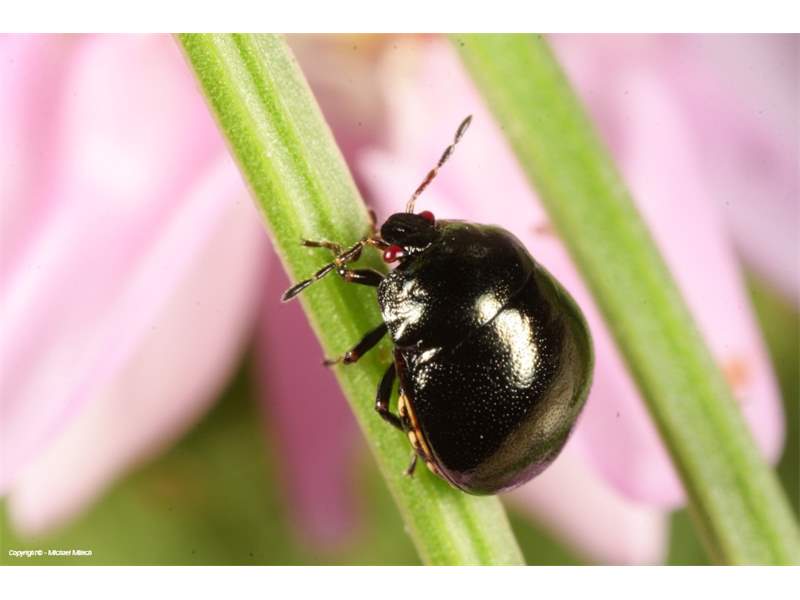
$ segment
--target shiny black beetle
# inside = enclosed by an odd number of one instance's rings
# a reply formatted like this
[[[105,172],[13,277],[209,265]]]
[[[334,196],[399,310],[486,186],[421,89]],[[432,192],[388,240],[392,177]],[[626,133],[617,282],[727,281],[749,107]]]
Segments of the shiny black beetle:
[[[452,153],[472,120],[469,116],[459,126],[455,138],[409,200],[405,212],[391,215],[382,227],[347,249],[335,243],[304,241],[306,247],[326,248],[335,254],[335,260],[284,293],[283,300],[288,301],[312,283],[335,270],[345,281],[376,287],[383,321],[342,357],[326,364],[352,363],[377,344],[388,331],[394,343],[394,359],[377,387],[376,410],[386,421],[406,433],[415,451],[407,473],[412,474],[419,455],[430,470],[461,490],[475,494],[493,494],[519,486],[547,468],[563,447],[589,392],[593,361],[590,336],[580,309],[558,282],[532,258],[520,241],[502,228],[454,220],[436,221],[429,211],[414,214],[414,203]],[[349,269],[347,264],[358,259],[365,244],[382,249],[384,261],[399,263],[387,276],[370,269]],[[390,411],[389,405],[395,377],[400,379],[400,391],[397,414]]]

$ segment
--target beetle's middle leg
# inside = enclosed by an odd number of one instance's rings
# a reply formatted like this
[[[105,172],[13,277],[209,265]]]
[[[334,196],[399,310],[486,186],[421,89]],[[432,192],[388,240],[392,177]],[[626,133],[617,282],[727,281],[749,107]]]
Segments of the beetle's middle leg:
[[[385,323],[381,324],[368,332],[364,336],[353,348],[349,350],[342,356],[335,359],[326,359],[322,364],[329,366],[340,363],[345,364],[353,364],[367,352],[377,345],[387,332],[387,327]]]

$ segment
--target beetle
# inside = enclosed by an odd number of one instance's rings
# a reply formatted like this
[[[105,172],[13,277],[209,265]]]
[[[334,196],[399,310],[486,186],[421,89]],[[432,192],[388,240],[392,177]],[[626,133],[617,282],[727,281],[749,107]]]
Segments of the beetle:
[[[419,456],[432,472],[459,489],[472,494],[493,494],[513,489],[542,472],[560,453],[587,398],[592,376],[593,352],[589,331],[581,311],[569,294],[531,255],[514,235],[500,227],[457,220],[437,220],[430,211],[414,212],[416,200],[452,154],[471,122],[471,115],[459,125],[453,140],[410,198],[405,211],[393,214],[377,229],[374,216],[371,232],[348,249],[334,242],[303,240],[305,247],[328,249],[335,259],[285,292],[282,299],[289,301],[314,282],[334,271],[347,282],[375,287],[383,321],[341,357],[324,364],[353,364],[388,333],[394,345],[393,358],[379,384],[374,408],[383,419],[407,435],[414,452],[406,474],[412,475]],[[358,259],[366,245],[380,249],[385,262],[397,265],[387,276],[369,268],[353,269],[348,265]],[[390,401],[396,378],[400,380],[397,412],[391,412]]]

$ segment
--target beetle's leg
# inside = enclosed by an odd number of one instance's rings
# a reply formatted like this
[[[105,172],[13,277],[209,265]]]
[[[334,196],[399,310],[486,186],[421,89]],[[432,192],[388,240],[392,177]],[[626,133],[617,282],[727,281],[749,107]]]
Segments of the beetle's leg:
[[[394,381],[396,377],[396,369],[394,361],[386,371],[383,376],[379,385],[376,398],[375,408],[381,417],[389,423],[400,430],[404,431],[400,418],[389,411],[389,404]]]
[[[341,252],[335,257],[334,262],[337,266],[340,266],[359,259],[364,246],[367,242],[368,238],[365,238],[355,243],[354,245],[343,252]]]
[[[307,287],[325,276],[335,269],[342,275],[341,271],[346,263],[357,260],[359,258],[364,245],[369,242],[367,237],[343,252],[339,252],[332,262],[322,267],[311,277],[296,284],[290,288],[283,294],[282,299],[285,302],[292,299]],[[332,242],[303,240],[302,245],[309,247],[319,247],[326,248],[331,250],[336,249],[341,250],[340,246]]]
[[[333,365],[338,363],[349,364],[355,363],[358,359],[375,346],[383,337],[387,331],[387,327],[385,323],[382,324],[365,334],[363,338],[351,349],[342,356],[335,359],[327,359],[322,363],[327,366]]]
[[[352,270],[342,266],[337,268],[337,272],[345,281],[369,286],[376,287],[383,281],[384,277],[381,273],[371,269],[356,269]]]
[[[325,248],[331,251],[336,255],[342,254],[342,248],[340,244],[324,240],[318,241],[303,239],[301,242],[303,246],[311,248]],[[379,230],[376,213],[373,209],[369,208],[368,210],[370,233],[367,237],[359,242],[363,245],[365,243],[371,243],[375,238],[379,238]]]
[[[342,248],[340,244],[333,242],[322,240],[324,241],[316,241],[303,239],[301,243],[304,247],[313,248],[324,248],[330,250],[335,255],[340,255],[342,252]]]
[[[416,451],[414,451],[409,465],[404,472],[404,475],[409,476],[413,476],[416,467],[418,456]]]
[[[374,229],[371,234],[355,243],[352,247],[345,250],[338,243],[327,241],[302,240],[302,246],[313,248],[325,248],[335,253],[334,260],[317,271],[313,276],[294,285],[283,294],[282,299],[285,302],[292,299],[307,287],[325,276],[335,269],[346,281],[368,285],[376,287],[384,277],[379,272],[368,269],[352,270],[346,268],[346,265],[359,259],[365,245],[371,245],[383,250],[389,245],[379,237]]]
[[[285,302],[293,298],[310,285],[323,277],[335,269],[337,265],[334,263],[330,263],[319,269],[311,278],[301,281],[290,288],[282,295],[282,301]]]
[[[370,238],[379,238],[379,228],[377,220],[377,215],[373,209],[369,208],[368,212],[370,223],[370,229],[371,233]]]

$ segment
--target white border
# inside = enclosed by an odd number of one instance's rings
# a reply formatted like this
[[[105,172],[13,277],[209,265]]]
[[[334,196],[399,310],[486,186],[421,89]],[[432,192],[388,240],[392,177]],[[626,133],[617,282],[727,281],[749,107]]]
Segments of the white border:
[[[5,3],[1,27],[9,31],[71,32],[98,31],[127,32],[150,31],[251,31],[292,32],[401,32],[405,33],[466,31],[541,32],[742,32],[792,32],[800,29],[796,0],[723,1],[675,0],[661,2],[634,0],[460,0],[456,2],[437,2],[433,0],[270,0],[259,2],[240,0],[141,0],[126,3],[95,0],[26,0]]]
[[[316,567],[180,567],[173,568],[121,567],[8,567],[1,570],[4,596],[11,598],[107,598],[139,600],[143,598],[229,598],[254,597],[270,599],[297,598],[400,600],[419,598],[442,600],[473,598],[484,600],[513,600],[517,598],[538,598],[549,600],[613,598],[617,600],[674,600],[678,598],[722,598],[726,600],[741,598],[787,598],[796,593],[800,569],[796,567],[627,567],[610,568],[594,567],[499,567],[495,568],[353,567],[330,568]]]

